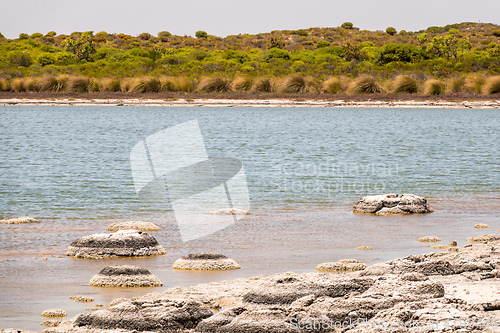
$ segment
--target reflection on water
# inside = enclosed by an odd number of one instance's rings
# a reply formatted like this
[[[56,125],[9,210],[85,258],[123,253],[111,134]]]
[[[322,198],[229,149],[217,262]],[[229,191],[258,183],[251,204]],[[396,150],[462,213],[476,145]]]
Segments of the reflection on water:
[[[41,312],[49,308],[64,308],[71,318],[93,304],[73,302],[69,297],[81,294],[95,298],[97,304],[106,304],[116,297],[134,297],[172,287],[289,271],[310,272],[321,262],[350,258],[364,259],[368,264],[431,250],[417,238],[430,235],[442,237],[442,245],[456,239],[461,247],[469,236],[496,232],[500,227],[500,155],[498,151],[500,116],[496,110],[455,110],[338,109],[197,108],[30,107],[0,107],[0,216],[33,216],[43,223],[27,225],[0,225],[0,328],[11,327],[41,331]],[[245,169],[251,198],[251,215],[214,234],[187,242],[182,242],[172,211],[164,211],[165,203],[147,204],[137,199],[132,179],[129,158],[131,148],[142,139],[160,130],[193,119],[198,119],[209,157],[232,157],[241,160]],[[152,233],[168,253],[160,257],[96,260],[75,259],[63,256],[65,249],[73,240],[92,233],[102,233],[109,224],[129,220],[145,220],[159,225],[162,230]],[[412,193],[428,197],[435,213],[412,216],[376,216],[351,214],[352,204],[361,196],[382,193]],[[147,268],[165,284],[161,288],[129,289],[90,287],[87,282],[105,266],[112,264],[131,264]],[[176,259],[190,252],[215,251],[233,258],[243,267],[239,270],[222,272],[190,272],[173,270],[171,266]],[[476,223],[491,224],[493,229],[473,229]],[[373,251],[357,251],[357,246],[372,246]]]

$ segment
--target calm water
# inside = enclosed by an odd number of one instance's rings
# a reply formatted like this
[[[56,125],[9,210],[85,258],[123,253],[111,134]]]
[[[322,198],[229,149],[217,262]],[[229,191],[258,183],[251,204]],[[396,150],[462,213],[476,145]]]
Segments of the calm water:
[[[0,216],[34,216],[43,222],[35,225],[0,225],[0,328],[12,327],[42,331],[40,312],[49,308],[64,308],[71,318],[92,305],[73,302],[67,298],[78,294],[91,295],[99,304],[107,304],[115,297],[132,297],[178,285],[185,285],[288,271],[311,272],[318,263],[354,257],[371,263],[430,250],[415,239],[429,235],[440,236],[445,244],[456,239],[462,247],[466,237],[486,232],[472,228],[477,222],[493,225],[486,233],[493,233],[500,228],[500,163],[499,144],[500,114],[498,110],[446,109],[210,108],[75,107],[13,107],[0,107]],[[137,200],[129,159],[131,148],[141,140],[163,129],[194,119],[198,120],[209,157],[232,157],[241,160],[245,169],[250,193],[252,214],[222,231],[190,242],[182,242],[172,212]],[[165,256],[150,258],[102,260],[78,260],[61,256],[71,241],[85,235],[103,231],[110,223],[129,220],[146,220],[157,224],[163,229],[153,234],[169,253]],[[360,196],[392,192],[417,194],[428,197],[436,212],[428,215],[379,217],[351,214],[350,207]],[[165,287],[150,289],[102,289],[88,286],[89,279],[106,265],[126,263],[146,267],[161,279]],[[216,273],[179,272],[171,269],[172,261],[191,252],[208,250],[221,252],[237,260],[242,265],[242,270]],[[374,247],[374,251],[356,251],[361,244]]]

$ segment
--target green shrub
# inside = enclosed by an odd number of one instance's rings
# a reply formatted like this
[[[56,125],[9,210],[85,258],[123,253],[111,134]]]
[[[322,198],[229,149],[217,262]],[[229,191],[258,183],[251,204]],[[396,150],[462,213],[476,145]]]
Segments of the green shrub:
[[[152,37],[152,35],[148,33],[144,32],[146,33],[141,33],[139,36],[140,39],[142,40],[146,40],[146,41],[151,39]]]
[[[244,76],[246,77],[241,76],[243,77],[237,77],[233,82],[233,89],[234,91],[243,92],[248,91],[252,88],[253,84],[253,78]]]
[[[30,38],[30,37],[29,35],[25,33],[21,33],[19,36],[19,39],[22,40],[26,40]]]
[[[195,33],[195,37],[198,38],[207,38],[208,36],[207,32],[203,31],[198,31]]]
[[[329,42],[325,40],[320,40],[316,43],[316,47],[319,48],[329,47],[330,46],[330,42]]]
[[[322,87],[323,91],[332,94],[336,94],[340,92],[342,88],[341,82],[338,78],[334,78],[333,77],[329,78],[323,82]]]
[[[318,84],[311,78],[307,78],[301,75],[293,75],[293,76],[285,78],[281,85],[280,90],[281,93],[296,93],[317,92],[318,90]]]
[[[434,79],[430,79],[425,82],[424,89],[424,94],[427,95],[440,95],[444,93],[445,89],[445,85],[442,81]]]
[[[386,33],[392,36],[396,34],[397,32],[397,30],[393,27],[389,27],[386,29]]]
[[[404,75],[400,75],[395,78],[395,79],[392,86],[392,92],[395,93],[417,93],[418,89],[416,80],[413,78],[409,76]]]
[[[265,52],[263,56],[263,61],[268,62],[272,59],[280,59],[289,60],[291,56],[289,52],[285,50],[278,48],[272,48]]]
[[[221,77],[209,77],[201,80],[197,90],[201,92],[212,93],[224,92],[228,92],[232,90],[231,89],[232,83],[230,79]]]
[[[493,36],[498,37],[500,37],[500,30],[492,30],[491,32]]]
[[[41,33],[34,33],[29,37],[33,39],[38,38],[42,38],[43,36],[43,34]]]
[[[391,62],[397,62],[410,63],[417,62],[423,59],[424,57],[421,49],[414,45],[398,44],[391,43],[385,45],[381,47],[378,55],[376,61],[379,64],[383,65],[387,64]]]
[[[302,36],[308,36],[308,32],[304,29],[298,29],[300,30],[296,30],[294,33],[294,34]]]
[[[362,94],[381,93],[383,90],[381,86],[377,83],[373,77],[369,76],[365,75],[367,76],[362,76],[356,79],[352,82],[351,83],[349,87],[349,93],[354,94]]]
[[[49,37],[53,37],[57,36],[57,33],[55,31],[51,31],[49,32],[44,36]]]
[[[341,26],[341,28],[346,29],[348,30],[353,29],[353,23],[349,22],[344,22]]]
[[[4,39],[5,38],[3,34],[1,32],[0,34],[0,39]]]
[[[162,31],[157,34],[159,35],[157,35],[162,42],[168,42],[170,37],[173,35],[170,32],[166,31]]]
[[[268,93],[277,91],[274,83],[270,78],[266,77],[260,77],[255,80],[252,90],[256,92],[263,92]]]
[[[493,94],[500,93],[500,76],[494,76],[496,77],[491,77],[487,79],[485,84],[483,88],[483,94],[489,95]]]
[[[56,56],[50,53],[46,52],[42,53],[37,57],[37,62],[41,65],[43,66],[55,64],[57,61]]]

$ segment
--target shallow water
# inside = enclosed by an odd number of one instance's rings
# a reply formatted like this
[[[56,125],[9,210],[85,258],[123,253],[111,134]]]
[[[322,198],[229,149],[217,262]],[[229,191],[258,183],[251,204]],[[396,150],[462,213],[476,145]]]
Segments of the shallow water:
[[[434,235],[443,238],[442,245],[456,239],[461,247],[469,236],[496,232],[500,227],[500,155],[498,151],[500,116],[497,110],[449,109],[390,109],[168,108],[112,107],[0,107],[0,216],[34,216],[43,223],[28,225],[0,225],[0,318],[0,328],[12,327],[42,331],[40,312],[49,308],[64,308],[71,318],[96,303],[106,305],[115,297],[133,297],[171,287],[288,271],[309,272],[319,263],[347,258],[356,258],[371,263],[431,250],[417,240],[421,236]],[[137,142],[161,130],[197,118],[209,157],[233,157],[241,160],[247,176],[252,214],[214,234],[188,242],[182,242],[172,211],[138,200],[134,189],[129,158],[130,151]],[[95,260],[76,259],[62,256],[66,247],[76,238],[102,231],[112,222],[145,219],[163,228],[153,234],[168,252],[165,256],[146,258]],[[391,192],[425,195],[436,212],[427,215],[383,217],[351,214],[351,206],[360,196]],[[87,281],[108,264],[132,264],[147,268],[166,285],[158,288],[128,289],[90,287]],[[225,254],[239,262],[243,269],[224,272],[184,272],[171,269],[172,262],[188,253],[210,250]],[[96,299],[95,303],[76,303],[67,298],[78,294],[89,295]],[[493,229],[473,229],[476,223],[491,224]],[[373,251],[359,251],[354,248],[364,245],[373,246]]]

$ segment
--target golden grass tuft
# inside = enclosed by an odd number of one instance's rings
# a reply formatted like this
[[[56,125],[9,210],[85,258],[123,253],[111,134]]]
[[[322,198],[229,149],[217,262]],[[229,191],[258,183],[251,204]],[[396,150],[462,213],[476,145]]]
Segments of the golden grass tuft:
[[[193,81],[185,77],[178,77],[180,78],[175,78],[174,81],[175,82],[177,91],[187,92],[191,92],[195,90],[195,85]]]
[[[500,76],[494,76],[496,77],[491,77],[487,79],[485,85],[484,85],[482,90],[483,94],[488,95],[497,94],[495,93],[500,93]]]
[[[268,93],[275,92],[276,90],[276,85],[273,81],[273,80],[267,77],[260,77],[255,80],[253,85],[252,90],[256,92],[263,93],[261,92]]]
[[[440,95],[444,93],[445,91],[445,85],[442,81],[434,79],[430,79],[425,82],[424,89],[424,94],[427,95]]]
[[[299,93],[318,92],[318,84],[313,78],[305,77],[301,75],[295,75],[285,78],[280,87],[279,91],[282,93]]]
[[[60,83],[60,81],[57,77],[52,75],[47,75],[49,76],[44,76],[38,79],[36,83],[37,91],[46,92],[56,92],[60,91],[64,88],[64,84],[62,80]]]
[[[327,93],[334,94],[335,94],[339,93],[342,89],[342,84],[340,80],[340,79],[332,77],[329,78],[323,82],[322,86],[322,90]]]
[[[202,79],[199,84],[197,90],[201,92],[210,93],[228,92],[232,90],[232,82],[230,79],[222,77],[208,77]]]
[[[9,89],[13,92],[23,92],[27,91],[26,85],[25,83],[25,79],[21,78],[17,78],[12,80],[10,85],[11,89]]]
[[[116,78],[104,78],[100,80],[99,81],[99,91],[104,92],[119,92],[121,89],[121,83],[120,79]]]
[[[394,80],[392,84],[392,89],[391,89],[393,93],[401,93],[410,94],[417,93],[418,89],[417,83],[415,79],[409,76],[405,75],[398,75]]]
[[[482,88],[483,86],[486,82],[486,77],[482,75],[479,74],[473,75],[466,77],[465,82],[463,90],[468,93],[475,93],[479,94],[482,92]]]
[[[78,92],[82,93],[91,91],[92,87],[91,88],[92,81],[90,78],[86,77],[78,76],[74,76],[76,77],[69,77],[67,81],[67,83],[66,90],[72,92]]]
[[[379,85],[373,77],[365,75],[354,80],[350,85],[348,91],[352,94],[361,94],[382,93],[384,89]]]
[[[9,81],[5,79],[0,79],[0,91],[10,91],[11,89],[11,85]]]
[[[465,83],[465,79],[461,77],[455,77],[450,79],[449,78],[447,85],[451,93],[459,93],[463,91]]]
[[[165,91],[174,92],[179,91],[179,88],[176,82],[175,78],[166,77],[162,77],[161,79],[160,77],[161,87],[161,91]]]
[[[247,77],[241,76],[242,77],[238,77],[233,81],[233,85],[232,87],[234,91],[243,92],[245,92],[250,91],[254,83],[252,78],[251,77]]]
[[[131,80],[131,84],[130,84],[128,92],[138,93],[153,92],[160,92],[162,87],[161,82],[158,78],[150,77],[142,77],[140,78],[136,78]]]

